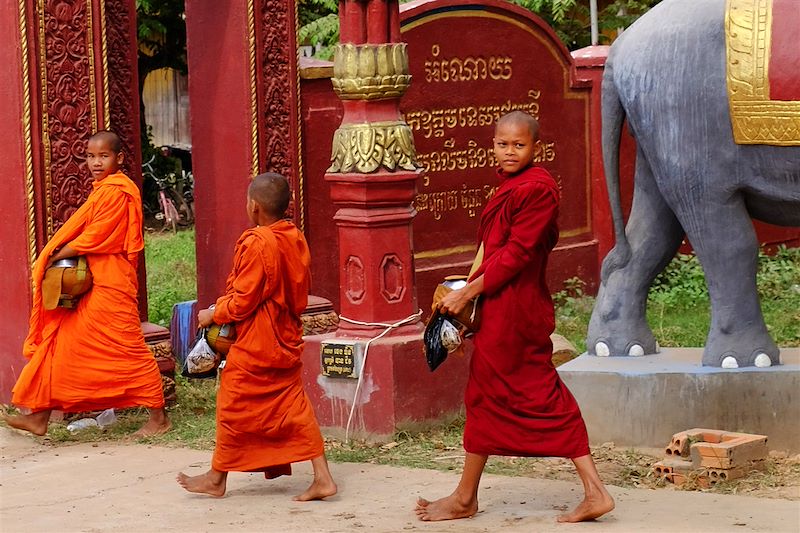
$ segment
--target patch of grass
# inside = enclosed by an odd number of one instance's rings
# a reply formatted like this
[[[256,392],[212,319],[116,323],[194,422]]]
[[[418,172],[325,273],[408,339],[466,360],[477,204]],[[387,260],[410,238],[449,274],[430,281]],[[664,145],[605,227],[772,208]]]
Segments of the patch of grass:
[[[704,346],[710,322],[710,302],[702,269],[695,255],[679,254],[655,280],[648,295],[647,320],[661,346]],[[800,341],[800,249],[781,246],[772,254],[760,253],[757,280],[762,309],[768,330],[779,346],[797,346]],[[585,351],[585,337],[595,298],[584,295],[582,281],[575,279],[565,281],[565,289],[553,295],[556,313],[557,332],[564,336],[574,344],[579,352]]]
[[[172,314],[172,306],[177,303],[196,299],[197,292],[196,285],[195,236],[194,228],[173,234],[165,233],[160,234],[154,233],[145,235],[145,256],[147,272],[148,302],[148,315],[151,322],[164,326],[169,324]]]

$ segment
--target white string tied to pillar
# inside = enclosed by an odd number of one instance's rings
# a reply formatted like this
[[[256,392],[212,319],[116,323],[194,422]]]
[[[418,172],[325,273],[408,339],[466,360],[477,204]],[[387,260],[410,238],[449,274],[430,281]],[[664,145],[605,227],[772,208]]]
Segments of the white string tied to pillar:
[[[365,345],[361,367],[359,370],[358,380],[351,407],[346,426],[345,438],[345,442],[349,442],[349,432],[363,380],[364,373],[367,363],[369,348],[372,342],[377,340],[383,337],[393,330],[407,324],[413,323],[417,321],[421,318],[423,312],[420,308],[417,312],[399,321],[392,324],[375,322],[365,322],[352,319],[342,316],[339,317],[340,320],[351,324],[372,327],[381,327],[385,328],[381,333],[367,340]]]

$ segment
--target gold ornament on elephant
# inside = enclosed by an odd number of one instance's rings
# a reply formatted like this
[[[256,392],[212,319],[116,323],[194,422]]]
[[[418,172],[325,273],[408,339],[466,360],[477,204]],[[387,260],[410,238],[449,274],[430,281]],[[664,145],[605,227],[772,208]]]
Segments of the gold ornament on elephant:
[[[800,101],[771,100],[769,72],[773,25],[773,0],[728,0],[725,19],[727,78],[727,83],[731,117],[734,139],[737,144],[762,144],[784,146],[800,146]]]

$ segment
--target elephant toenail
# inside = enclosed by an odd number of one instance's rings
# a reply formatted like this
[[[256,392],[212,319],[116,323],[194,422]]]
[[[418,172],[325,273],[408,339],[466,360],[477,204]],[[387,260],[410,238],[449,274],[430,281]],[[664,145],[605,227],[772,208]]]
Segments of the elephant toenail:
[[[738,362],[734,357],[730,356],[726,356],[722,361],[721,366],[722,368],[729,369],[735,369],[739,367]]]
[[[603,342],[598,342],[595,346],[595,354],[600,357],[608,357],[610,354],[610,350],[607,344]]]
[[[772,361],[768,355],[764,353],[759,353],[756,357],[754,361],[755,366],[760,368],[764,368],[772,366]]]
[[[630,347],[628,351],[628,355],[636,357],[645,355],[644,354],[644,350],[642,346],[638,344],[635,344]]]

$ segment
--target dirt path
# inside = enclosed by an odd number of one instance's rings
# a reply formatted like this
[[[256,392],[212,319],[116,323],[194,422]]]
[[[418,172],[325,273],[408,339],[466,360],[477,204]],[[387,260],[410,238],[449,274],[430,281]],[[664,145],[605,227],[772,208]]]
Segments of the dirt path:
[[[200,473],[208,467],[209,452],[141,445],[92,444],[52,447],[0,427],[0,531],[7,533],[62,532],[202,532],[253,531],[342,532],[346,531],[391,532],[405,531],[444,532],[590,531],[595,532],[677,531],[800,532],[800,502],[674,491],[610,488],[618,504],[613,514],[595,523],[559,526],[553,522],[560,509],[577,504],[582,490],[573,482],[487,475],[480,491],[482,510],[474,519],[443,523],[419,523],[411,511],[416,496],[438,497],[451,491],[459,476],[455,473],[350,463],[331,465],[341,493],[327,502],[296,503],[290,496],[303,491],[310,481],[310,467],[306,464],[296,465],[294,476],[267,482],[257,474],[231,474],[226,498],[214,499],[185,493],[174,481],[175,472]]]

